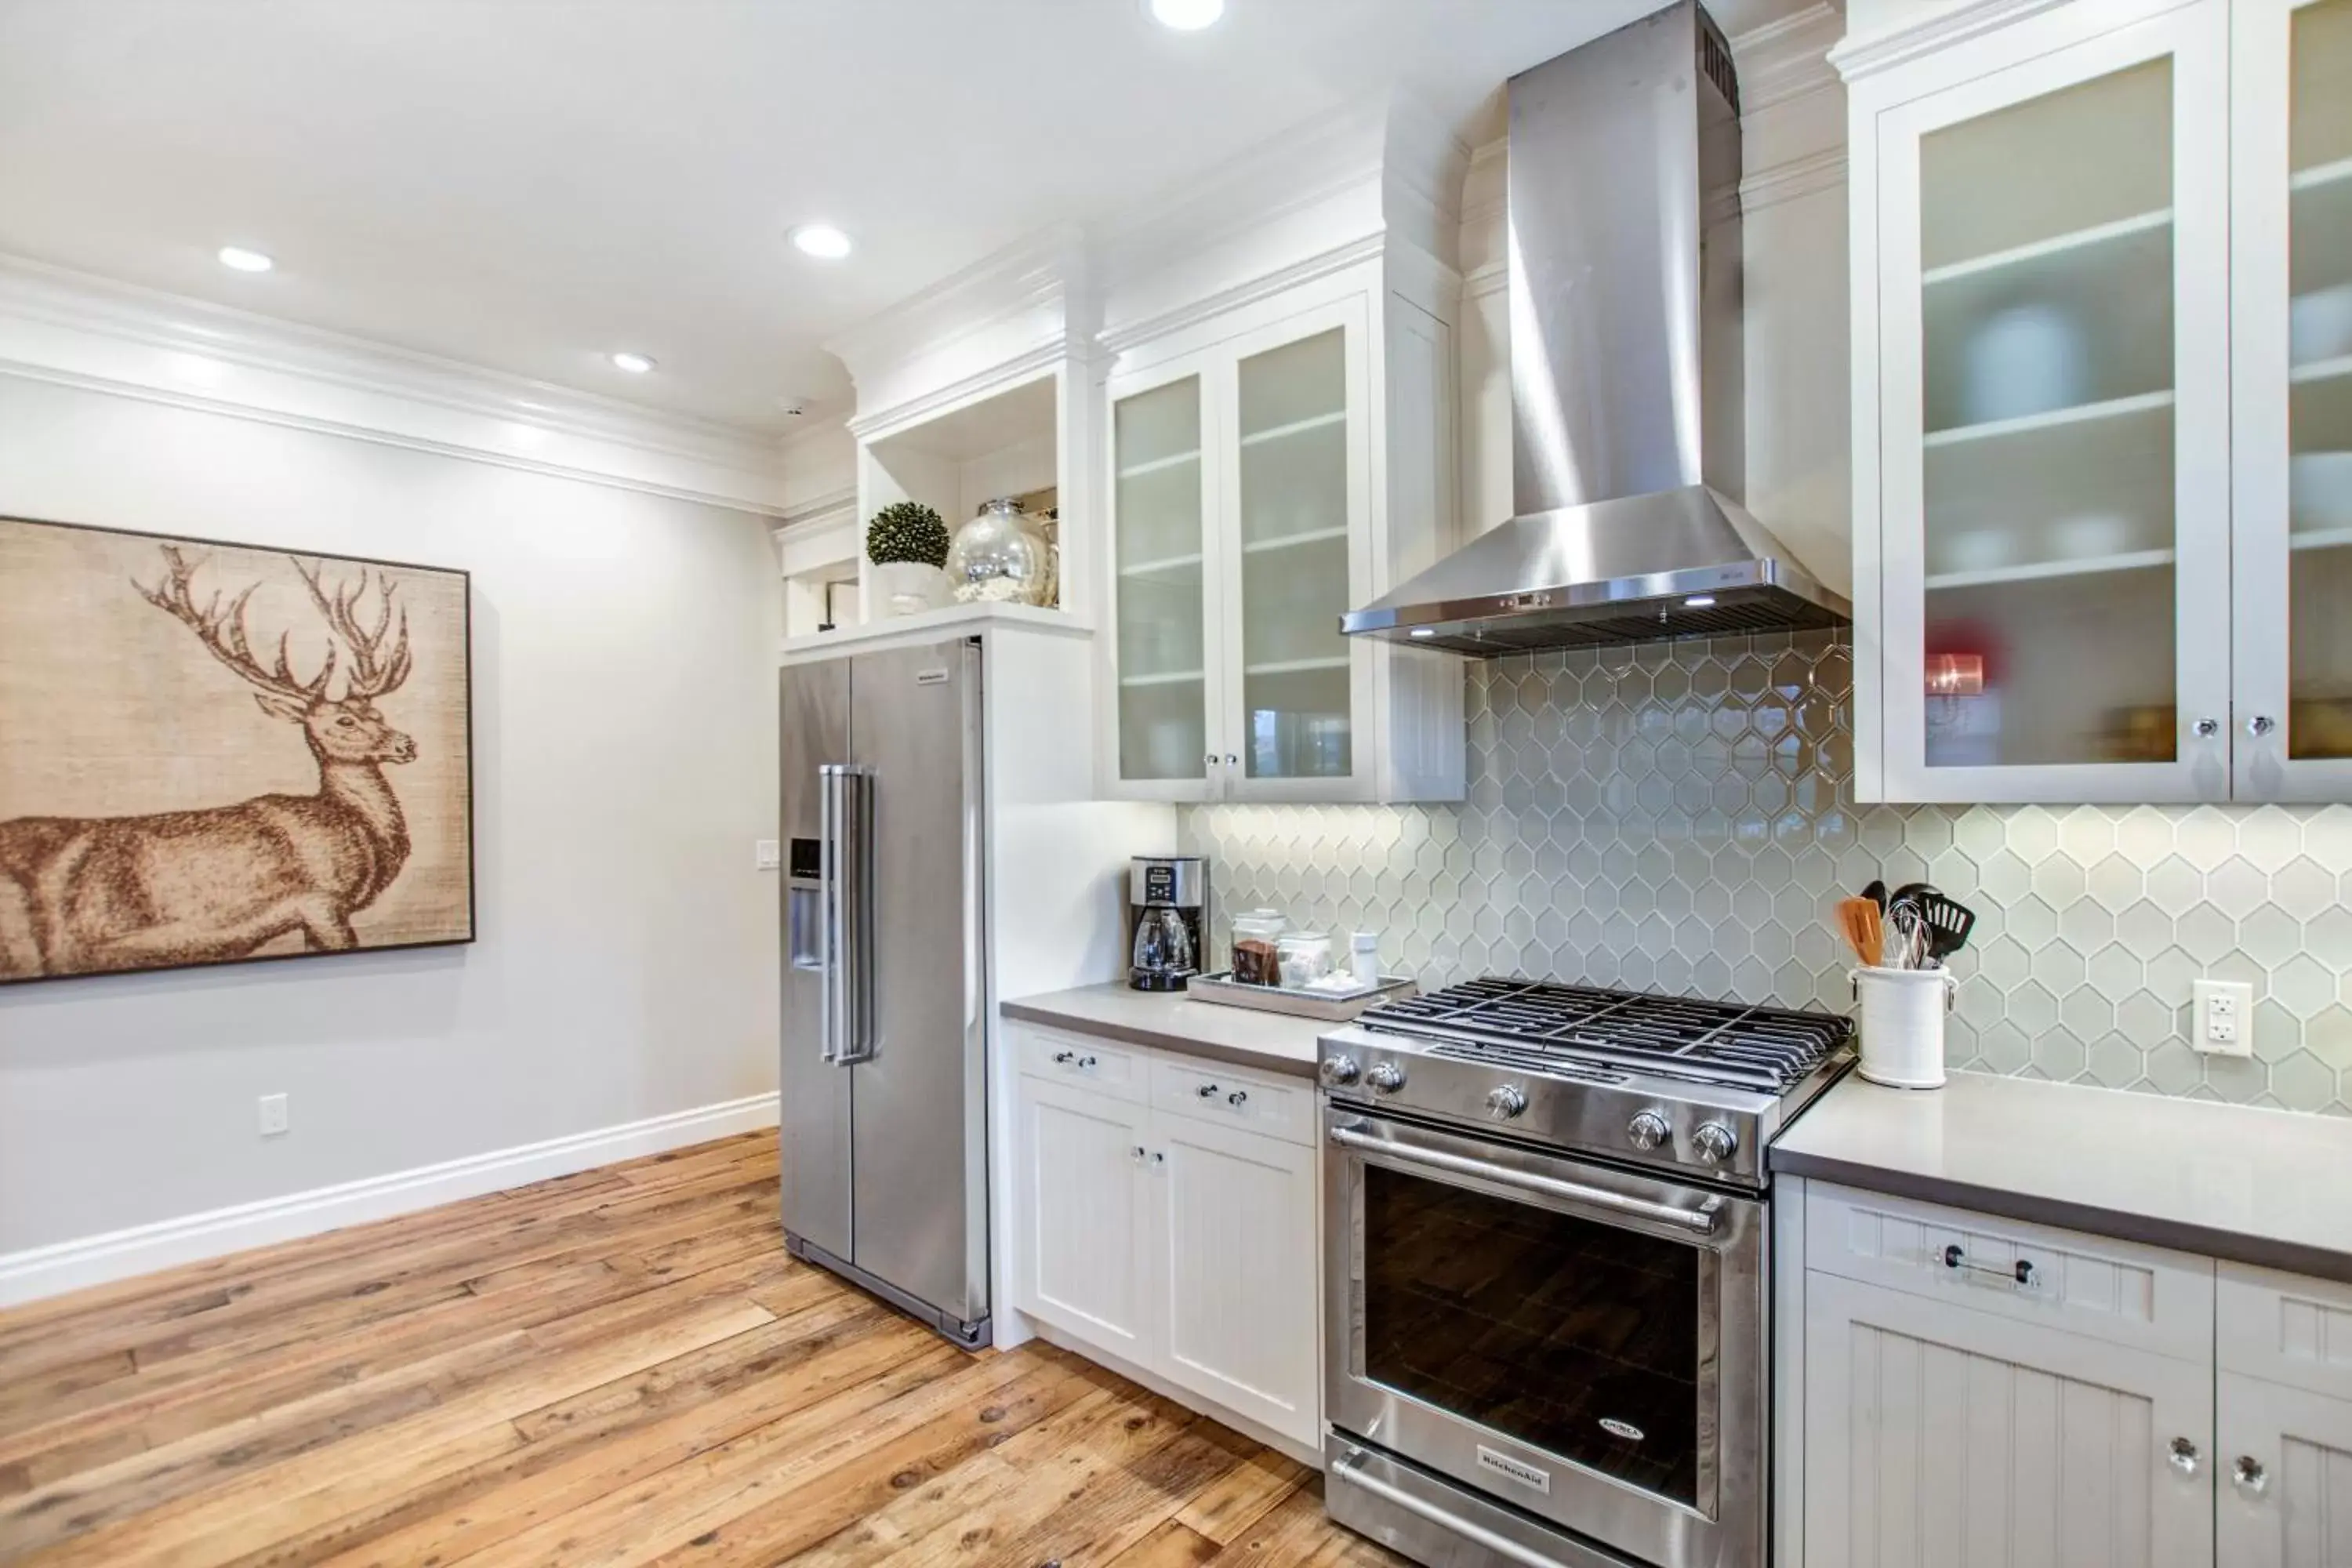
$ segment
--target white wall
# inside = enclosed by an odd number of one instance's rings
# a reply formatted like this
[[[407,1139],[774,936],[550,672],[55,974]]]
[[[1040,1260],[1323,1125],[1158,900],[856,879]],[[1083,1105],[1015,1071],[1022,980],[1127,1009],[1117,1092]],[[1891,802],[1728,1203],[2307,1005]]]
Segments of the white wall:
[[[127,396],[0,376],[0,513],[466,567],[474,574],[474,752],[478,942],[467,946],[0,987],[0,1259],[22,1249],[772,1092],[776,1085],[776,880],[752,869],[753,839],[775,834],[777,572],[766,518],[603,485]],[[256,1135],[256,1097],[289,1092],[292,1131],[267,1142]]]

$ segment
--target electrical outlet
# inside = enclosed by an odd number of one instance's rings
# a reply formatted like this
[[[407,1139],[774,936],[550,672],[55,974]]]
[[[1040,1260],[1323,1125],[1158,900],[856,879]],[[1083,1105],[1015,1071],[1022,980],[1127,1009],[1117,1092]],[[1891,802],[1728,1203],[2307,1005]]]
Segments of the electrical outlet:
[[[2251,1056],[2253,1002],[2252,984],[2200,979],[2192,982],[2194,1009],[2192,1047],[2200,1053],[2242,1057]]]
[[[755,840],[755,869],[763,870],[779,869],[781,863],[780,840],[769,839]]]
[[[289,1126],[289,1095],[281,1092],[260,1096],[258,1102],[258,1128],[261,1135],[267,1137],[282,1135],[288,1132]]]

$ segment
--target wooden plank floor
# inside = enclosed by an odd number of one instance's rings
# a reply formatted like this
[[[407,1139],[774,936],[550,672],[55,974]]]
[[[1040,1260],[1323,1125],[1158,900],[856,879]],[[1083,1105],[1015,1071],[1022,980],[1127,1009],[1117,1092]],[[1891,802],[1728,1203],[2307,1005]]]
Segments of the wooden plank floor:
[[[1049,1346],[970,1356],[784,1252],[778,1223],[776,1137],[761,1132],[0,1311],[0,1562],[49,1564],[1034,1564],[1260,1568],[1402,1562],[1326,1521],[1313,1474],[1247,1439]]]

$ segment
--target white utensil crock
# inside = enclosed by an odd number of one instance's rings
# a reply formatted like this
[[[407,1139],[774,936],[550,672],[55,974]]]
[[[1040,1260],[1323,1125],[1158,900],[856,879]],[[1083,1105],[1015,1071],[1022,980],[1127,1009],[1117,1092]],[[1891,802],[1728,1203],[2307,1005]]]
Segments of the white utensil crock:
[[[1946,1016],[1953,1007],[1958,979],[1949,969],[1897,969],[1864,966],[1849,972],[1859,1012],[1860,1074],[1873,1082],[1907,1089],[1936,1089],[1945,1085]]]

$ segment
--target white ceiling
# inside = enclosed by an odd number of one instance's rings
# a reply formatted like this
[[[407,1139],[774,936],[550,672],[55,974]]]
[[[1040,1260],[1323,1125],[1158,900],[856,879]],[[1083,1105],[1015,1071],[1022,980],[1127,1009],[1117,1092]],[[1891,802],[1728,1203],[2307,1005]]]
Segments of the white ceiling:
[[[1331,110],[1402,87],[1464,123],[1506,77],[1654,7],[1660,0],[1234,0],[1216,27],[1181,36],[1155,26],[1139,0],[0,0],[0,250],[732,425],[788,429],[785,402],[842,403],[844,373],[817,345],[832,333],[1046,224],[1103,216]],[[820,264],[790,248],[786,231],[812,218],[839,223],[860,243],[849,262]],[[1727,0],[1710,7],[1733,33],[1798,8],[1803,0]],[[249,278],[216,263],[224,243],[272,253],[278,271]],[[603,358],[619,347],[656,356],[656,373],[631,378]]]

